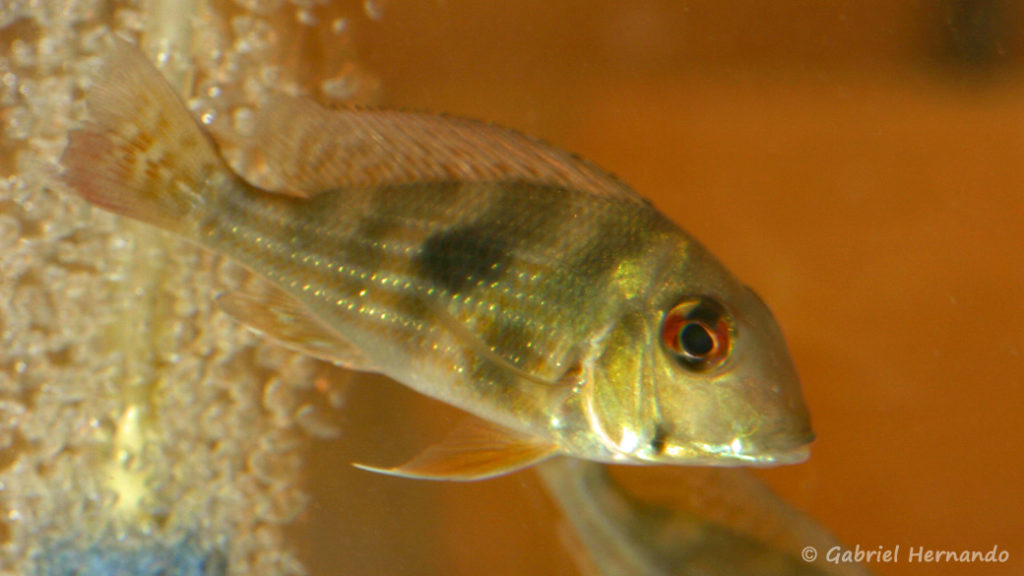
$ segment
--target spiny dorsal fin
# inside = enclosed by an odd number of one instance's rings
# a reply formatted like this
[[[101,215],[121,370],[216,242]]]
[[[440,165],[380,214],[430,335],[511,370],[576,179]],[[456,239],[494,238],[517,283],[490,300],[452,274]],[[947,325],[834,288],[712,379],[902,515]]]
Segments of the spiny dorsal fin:
[[[329,110],[308,99],[277,94],[268,99],[260,113],[252,143],[285,193],[304,195],[340,188],[364,188],[434,181],[525,181],[565,187],[605,197],[640,202],[646,202],[626,185],[590,162],[534,138],[494,125],[456,117],[396,111],[352,108]]]
[[[363,464],[353,464],[359,469],[400,477],[435,480],[470,481],[490,478],[516,471],[541,461],[554,454],[556,450],[555,445],[534,436],[515,431],[471,416],[469,421],[457,428],[442,442],[431,446],[405,464],[390,468],[376,467]]]
[[[360,350],[319,320],[299,301],[288,293],[269,282],[252,279],[246,287],[218,297],[217,302],[221,309],[235,320],[297,351],[353,370],[374,371]]]

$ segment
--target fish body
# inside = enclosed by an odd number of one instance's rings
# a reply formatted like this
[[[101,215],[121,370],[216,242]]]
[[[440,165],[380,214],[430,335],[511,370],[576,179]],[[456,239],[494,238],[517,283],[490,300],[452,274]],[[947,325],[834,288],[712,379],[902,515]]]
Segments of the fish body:
[[[371,110],[328,111],[301,99],[275,97],[267,106],[256,137],[284,185],[281,190],[262,190],[228,169],[213,142],[145,57],[126,42],[116,41],[107,65],[87,100],[93,123],[73,133],[63,159],[69,188],[99,207],[158,226],[242,263],[265,281],[255,287],[219,298],[222,308],[238,320],[301,351],[355,369],[380,373],[480,417],[402,467],[369,469],[419,478],[476,479],[512,471],[557,453],[603,462],[737,465],[802,461],[813,436],[797,378],[778,327],[759,298],[722,267],[708,251],[628,187],[590,163],[541,142],[498,127],[455,118]]]

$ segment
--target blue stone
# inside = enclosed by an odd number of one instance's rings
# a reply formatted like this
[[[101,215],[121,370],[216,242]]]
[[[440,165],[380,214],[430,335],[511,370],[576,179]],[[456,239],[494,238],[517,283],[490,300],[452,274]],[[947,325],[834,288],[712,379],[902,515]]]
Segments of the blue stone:
[[[104,540],[84,548],[65,543],[54,543],[36,557],[35,572],[36,576],[224,576],[227,572],[226,556],[222,551],[200,548],[193,538],[187,538],[177,543],[155,542],[134,538],[124,541]]]

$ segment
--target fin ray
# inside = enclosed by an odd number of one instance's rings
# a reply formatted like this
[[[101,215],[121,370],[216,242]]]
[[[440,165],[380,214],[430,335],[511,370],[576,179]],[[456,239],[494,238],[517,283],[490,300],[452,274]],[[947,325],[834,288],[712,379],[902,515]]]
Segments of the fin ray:
[[[72,190],[89,202],[110,211],[186,235],[195,209],[202,205],[201,191],[210,175],[216,172],[230,174],[209,137],[201,128],[169,84],[138,48],[124,40],[111,37],[108,57],[86,99],[91,121],[83,128],[72,132],[61,162],[65,168],[65,180]]]
[[[431,446],[403,465],[391,468],[377,467],[364,464],[353,464],[359,469],[406,478],[458,481],[470,481],[490,478],[513,472],[537,463],[553,455],[557,449],[554,445],[537,437],[519,432],[474,417],[455,430],[443,442]]]
[[[499,126],[456,117],[396,111],[353,108],[330,110],[306,98],[276,94],[268,99],[259,117],[253,138],[254,145],[284,192],[297,195],[307,195],[336,188],[366,188],[429,181],[528,181],[587,191],[597,196],[611,197],[636,202],[647,202],[625,184],[590,162],[536,139]]]
[[[520,379],[547,387],[558,386],[561,382],[549,381],[534,375],[516,366],[510,361],[491,348],[476,334],[435,301],[427,301],[427,307],[436,317],[440,323],[459,338],[459,340],[484,359],[504,370],[513,374]]]
[[[222,310],[237,321],[292,349],[346,368],[362,371],[374,371],[363,353],[353,344],[317,319],[302,303],[288,293],[267,281],[251,280],[245,288],[219,296],[216,301]]]

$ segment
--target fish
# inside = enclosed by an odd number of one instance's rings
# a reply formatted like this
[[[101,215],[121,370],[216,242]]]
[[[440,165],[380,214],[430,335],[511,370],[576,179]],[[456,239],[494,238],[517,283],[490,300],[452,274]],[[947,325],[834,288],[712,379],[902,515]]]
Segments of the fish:
[[[824,552],[842,545],[827,529],[787,504],[748,470],[739,468],[677,467],[652,474],[636,474],[634,470],[619,471],[618,477],[604,464],[556,456],[535,467],[540,480],[562,512],[566,542],[584,575],[605,576],[867,576],[871,573],[862,564],[829,562],[823,554],[808,555],[808,550]],[[624,479],[622,472],[631,472],[634,478]]]
[[[402,477],[463,481],[489,478],[525,468],[557,454],[612,464],[744,466],[798,463],[806,459],[814,436],[798,378],[781,330],[765,303],[697,241],[626,184],[590,162],[540,140],[494,125],[451,116],[368,108],[325,109],[307,98],[274,94],[262,104],[251,141],[279,185],[263,189],[231,169],[214,140],[145,55],[127,40],[112,38],[102,68],[85,96],[89,119],[70,133],[61,161],[66,189],[99,208],[161,229],[246,266],[259,281],[216,298],[221,310],[241,323],[290,348],[352,370],[379,373],[467,413],[467,421],[402,465],[355,464],[363,469]]]

